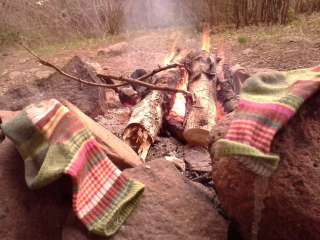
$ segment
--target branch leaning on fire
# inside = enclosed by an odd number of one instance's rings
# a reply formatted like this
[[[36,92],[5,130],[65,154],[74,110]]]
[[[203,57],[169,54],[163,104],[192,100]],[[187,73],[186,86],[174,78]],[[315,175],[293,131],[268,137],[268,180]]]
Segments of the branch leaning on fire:
[[[187,64],[180,64],[176,63],[172,64],[162,67],[155,69],[148,73],[136,79],[120,76],[108,75],[97,73],[97,77],[104,80],[115,80],[120,81],[126,83],[116,84],[108,84],[89,82],[82,79],[74,76],[65,72],[59,67],[45,60],[39,56],[22,42],[18,44],[21,46],[37,59],[38,62],[43,65],[51,68],[55,70],[59,73],[66,77],[70,78],[72,80],[77,81],[81,83],[89,86],[107,88],[116,89],[123,86],[127,85],[132,84],[143,86],[152,90],[164,91],[173,92],[179,92],[184,94],[193,100],[194,98],[190,92],[185,90],[177,89],[166,86],[159,86],[149,83],[144,82],[142,81],[157,74],[163,71],[175,68],[184,68],[188,70]]]

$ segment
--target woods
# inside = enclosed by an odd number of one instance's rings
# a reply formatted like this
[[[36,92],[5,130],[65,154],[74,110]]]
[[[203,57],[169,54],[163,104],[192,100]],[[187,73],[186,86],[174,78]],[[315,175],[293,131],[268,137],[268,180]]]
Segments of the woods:
[[[261,23],[270,24],[285,24],[292,20],[297,14],[304,13],[309,14],[316,11],[320,11],[320,0],[228,0],[224,1],[218,0],[177,0],[173,1],[147,0],[96,0],[92,1],[76,0],[67,1],[61,0],[35,0],[31,1],[23,0],[3,0],[0,4],[0,45],[6,44],[17,39],[22,36],[33,42],[53,42],[62,41],[73,38],[87,38],[104,37],[124,31],[130,31],[141,28],[145,29],[176,26],[197,26],[204,21],[212,25],[231,24],[238,27]]]

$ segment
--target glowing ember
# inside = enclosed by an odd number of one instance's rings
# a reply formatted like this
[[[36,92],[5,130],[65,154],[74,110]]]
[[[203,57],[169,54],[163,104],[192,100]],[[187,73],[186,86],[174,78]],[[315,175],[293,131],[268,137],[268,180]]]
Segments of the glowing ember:
[[[183,93],[177,93],[175,97],[175,100],[169,115],[174,115],[178,117],[181,117],[182,119],[183,120],[186,114],[186,99]],[[188,86],[189,77],[188,73],[185,69],[181,69],[181,79],[177,86],[177,89],[186,90],[187,90]]]
[[[207,52],[211,51],[210,50],[210,34],[208,30],[204,30],[202,37],[202,50],[203,50]]]

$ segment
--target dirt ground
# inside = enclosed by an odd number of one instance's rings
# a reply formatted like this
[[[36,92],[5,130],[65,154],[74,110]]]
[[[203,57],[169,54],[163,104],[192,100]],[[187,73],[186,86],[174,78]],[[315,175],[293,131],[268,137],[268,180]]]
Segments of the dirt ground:
[[[212,30],[211,41],[211,49],[213,52],[222,41],[225,43],[227,61],[233,64],[239,64],[249,69],[249,71],[254,72],[264,69],[287,70],[314,66],[319,64],[320,60],[320,16],[316,15],[310,17],[304,18],[297,21],[288,26],[254,26],[237,30],[221,27]],[[191,48],[199,48],[201,45],[201,34],[192,29],[165,29],[151,32],[144,32],[140,34],[129,35],[119,38],[119,41],[124,41],[128,43],[128,49],[121,54],[113,56],[105,57],[97,55],[97,50],[109,46],[109,42],[99,44],[98,46],[88,46],[81,49],[77,48],[70,50],[61,47],[54,50],[39,49],[41,53],[45,53],[45,57],[53,63],[62,66],[75,55],[83,55],[89,57],[93,60],[99,62],[109,73],[125,75],[129,74],[137,68],[152,69],[163,63],[164,59],[168,55],[172,48],[174,41],[180,49]],[[12,48],[0,50],[0,95],[4,94],[17,85],[22,84],[26,86],[33,84],[36,79],[46,78],[53,71],[36,62],[34,58],[20,48]]]
[[[281,27],[263,27],[258,29],[254,27],[231,32],[214,30],[211,37],[212,50],[214,51],[223,40],[226,48],[226,61],[233,65],[239,64],[246,68],[252,73],[271,69],[284,71],[299,68],[311,67],[320,64],[320,32],[316,27],[312,29],[313,25],[320,26],[320,18],[308,20],[304,25]],[[62,67],[75,55],[87,57],[99,63],[109,74],[129,75],[136,69],[140,68],[151,70],[162,64],[172,49],[173,42],[177,39],[177,46],[182,49],[201,48],[201,35],[190,31],[170,29],[141,34],[139,37],[124,40],[128,43],[128,48],[119,54],[107,57],[97,55],[98,49],[108,47],[109,43],[94,48],[70,50],[57,49],[55,53],[44,56],[51,62]],[[12,49],[0,52],[0,103],[6,110],[11,109],[11,103],[6,100],[5,96],[19,89],[14,93],[16,97],[22,99],[32,92],[27,90],[36,87],[42,80],[47,78],[53,71],[37,63],[35,59],[22,50]],[[191,154],[192,149],[188,149],[172,137],[159,137],[150,151],[148,159],[154,159],[173,155],[175,157],[184,159],[189,169],[192,163],[186,161],[185,156]],[[103,116],[96,117],[97,121],[117,135],[121,135],[130,114],[130,109],[124,107],[117,109],[111,109]],[[210,173],[210,166],[203,166],[209,171],[190,171],[185,174],[190,178],[200,182],[209,187],[213,185]],[[204,161],[211,162],[208,155],[203,156]]]
[[[284,71],[299,68],[311,67],[320,64],[320,30],[316,27],[320,25],[320,16],[315,16],[300,23],[287,26],[270,26],[250,27],[239,30],[217,29],[213,28],[211,36],[211,51],[215,52],[224,41],[226,62],[232,65],[239,64],[247,69],[250,73],[254,73],[271,69]],[[93,47],[89,46],[85,48],[69,50],[58,49],[54,52],[46,53],[41,49],[34,49],[42,56],[58,66],[62,67],[74,56],[83,56],[100,64],[108,73],[123,76],[130,75],[135,69],[142,68],[148,71],[160,66],[172,50],[174,45],[182,49],[201,49],[201,34],[189,29],[166,29],[140,34],[133,38],[125,38],[120,40],[126,43],[127,47],[118,53],[106,56],[97,54],[99,50],[110,46],[109,42]],[[23,49],[11,49],[0,52],[0,106],[6,110],[17,110],[21,104],[17,107],[12,106],[14,98],[23,99],[38,92],[33,90],[54,71],[40,64]],[[104,115],[96,118],[97,121],[120,137],[130,116],[130,109],[122,107],[108,109]],[[186,153],[183,145],[173,138],[160,138],[156,139],[147,159],[153,159],[174,154],[174,157],[183,158]],[[200,175],[188,176],[197,179]],[[208,178],[205,182],[209,182]]]

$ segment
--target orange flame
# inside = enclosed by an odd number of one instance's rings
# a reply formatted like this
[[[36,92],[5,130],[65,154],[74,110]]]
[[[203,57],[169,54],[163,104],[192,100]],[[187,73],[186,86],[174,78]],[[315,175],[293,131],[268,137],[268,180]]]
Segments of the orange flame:
[[[210,51],[210,35],[209,30],[204,30],[202,36],[202,50],[208,52]]]
[[[183,93],[177,93],[175,97],[174,103],[170,112],[177,116],[184,118],[186,114],[186,98]],[[182,90],[187,90],[188,86],[189,76],[188,72],[184,69],[181,69],[181,78],[176,88]]]

